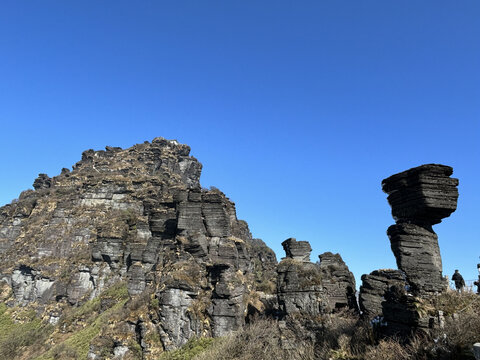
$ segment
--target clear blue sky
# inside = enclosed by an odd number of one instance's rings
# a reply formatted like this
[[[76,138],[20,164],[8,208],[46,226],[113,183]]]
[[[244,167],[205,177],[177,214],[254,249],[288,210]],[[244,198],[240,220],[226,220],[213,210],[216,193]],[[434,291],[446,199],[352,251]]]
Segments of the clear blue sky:
[[[82,150],[108,145],[125,147],[161,136],[191,145],[193,155],[203,163],[202,185],[219,187],[236,203],[238,217],[247,221],[254,236],[262,238],[282,257],[281,241],[289,237],[311,241],[313,260],[323,251],[339,252],[357,277],[379,268],[396,267],[385,229],[394,222],[380,183],[383,178],[423,163],[443,163],[454,167],[454,175],[460,179],[458,211],[434,228],[439,236],[445,274],[450,276],[457,267],[467,279],[476,279],[480,252],[477,224],[480,213],[480,2],[476,0],[448,1],[277,1],[8,1],[3,1],[0,13],[0,203],[8,203],[31,185],[40,171],[53,176],[80,159]]]

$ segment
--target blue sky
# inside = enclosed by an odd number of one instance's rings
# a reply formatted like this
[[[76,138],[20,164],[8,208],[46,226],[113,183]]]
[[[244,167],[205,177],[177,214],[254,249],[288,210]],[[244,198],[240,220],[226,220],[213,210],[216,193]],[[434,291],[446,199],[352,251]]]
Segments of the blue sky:
[[[396,267],[385,230],[394,222],[380,183],[383,178],[423,163],[439,163],[454,166],[454,175],[460,179],[458,211],[434,228],[439,237],[445,272],[450,277],[456,267],[469,279],[476,279],[480,253],[478,232],[475,225],[478,220],[480,161],[480,4],[479,0],[445,1],[141,1],[6,1],[0,12],[0,204],[8,203],[30,186],[40,171],[53,176],[80,159],[83,149],[101,149],[106,145],[126,147],[161,136],[191,145],[193,155],[203,163],[202,185],[219,187],[236,203],[238,217],[247,221],[254,236],[262,238],[282,257],[281,241],[289,237],[310,241],[313,247],[312,260],[325,251],[339,252],[357,277],[376,269]]]

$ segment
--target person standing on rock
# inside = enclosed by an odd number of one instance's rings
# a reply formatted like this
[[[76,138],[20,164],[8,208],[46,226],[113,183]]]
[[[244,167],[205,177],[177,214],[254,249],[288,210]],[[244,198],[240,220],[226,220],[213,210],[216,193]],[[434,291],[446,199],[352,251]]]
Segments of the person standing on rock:
[[[480,274],[478,277],[478,280],[474,282],[474,285],[477,286],[477,294],[480,295]]]
[[[465,286],[465,282],[462,276],[459,272],[459,270],[455,270],[455,272],[452,276],[452,279],[455,283],[456,290],[459,292],[463,292],[463,287]]]

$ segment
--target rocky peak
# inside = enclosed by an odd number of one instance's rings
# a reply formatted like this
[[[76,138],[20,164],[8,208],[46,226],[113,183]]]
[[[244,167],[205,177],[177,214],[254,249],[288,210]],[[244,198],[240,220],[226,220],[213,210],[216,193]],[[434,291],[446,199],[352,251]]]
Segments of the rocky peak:
[[[86,150],[71,172],[64,168],[55,178],[41,173],[34,183],[35,191],[23,191],[18,201],[0,208],[0,277],[12,293],[7,303],[12,306],[30,307],[43,317],[57,320],[72,307],[81,307],[100,297],[113,286],[124,283],[126,296],[139,310],[132,311],[126,306],[124,319],[98,333],[97,339],[110,339],[115,348],[129,349],[132,342],[140,344],[145,358],[155,358],[155,351],[175,348],[187,342],[190,337],[205,335],[223,335],[242,326],[250,296],[261,283],[264,289],[274,290],[271,274],[276,262],[274,253],[260,240],[253,242],[247,223],[237,219],[235,205],[218,189],[202,189],[199,182],[202,165],[190,155],[190,148],[173,140],[157,139],[125,149],[108,146],[102,151]],[[93,340],[89,356],[93,358],[106,349],[96,349],[99,341]],[[116,302],[101,301],[102,306],[109,307]],[[154,345],[145,339],[157,339]]]
[[[120,176],[141,180],[148,177],[157,178],[170,183],[182,183],[191,188],[198,188],[202,166],[194,157],[189,156],[190,147],[179,143],[175,140],[169,140],[159,137],[154,139],[151,143],[147,141],[142,144],[138,144],[126,149],[108,146],[103,150],[96,151],[91,149],[83,152],[81,160],[74,165],[72,172],[62,170],[60,175],[52,179],[52,185],[64,186],[80,182],[85,175],[90,179],[105,179],[105,177]],[[45,182],[41,174],[37,180],[39,186]]]

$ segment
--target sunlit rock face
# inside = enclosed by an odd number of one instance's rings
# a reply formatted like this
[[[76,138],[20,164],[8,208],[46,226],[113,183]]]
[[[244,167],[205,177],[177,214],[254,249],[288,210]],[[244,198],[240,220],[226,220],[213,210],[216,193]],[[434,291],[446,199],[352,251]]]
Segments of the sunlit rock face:
[[[155,356],[154,346],[171,349],[186,343],[190,337],[204,335],[223,335],[242,326],[249,297],[263,279],[264,270],[274,268],[277,262],[272,251],[262,243],[253,242],[246,222],[237,219],[234,204],[220,191],[203,189],[200,185],[201,164],[193,157],[189,156],[190,148],[173,140],[157,139],[127,148],[109,147],[102,151],[86,150],[71,172],[64,168],[59,176],[50,177],[41,173],[34,183],[35,190],[23,191],[18,200],[0,208],[0,277],[11,290],[12,296],[5,301],[10,305],[35,307],[39,313],[55,307],[56,318],[70,306],[77,307],[99,296],[114,284],[124,283],[131,299],[141,298],[137,310],[129,313],[118,325],[128,330],[123,340],[115,339],[111,355],[133,342],[140,344],[145,356]],[[251,251],[260,249],[267,263],[255,262],[259,255]],[[160,343],[155,345],[144,339],[160,338]],[[97,345],[92,344],[91,356],[95,355]]]

